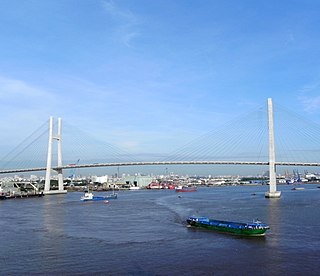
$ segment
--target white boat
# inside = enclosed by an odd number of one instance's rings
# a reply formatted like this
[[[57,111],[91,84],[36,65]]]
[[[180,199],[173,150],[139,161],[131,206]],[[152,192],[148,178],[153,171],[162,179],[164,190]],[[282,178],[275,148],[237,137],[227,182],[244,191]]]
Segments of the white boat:
[[[106,196],[96,196],[89,190],[84,193],[84,195],[79,199],[82,201],[99,201],[104,200],[106,201],[110,199],[117,199],[117,194],[116,194],[113,189],[113,193]]]
[[[130,186],[130,188],[128,189],[133,190],[140,190],[140,187],[136,186]]]

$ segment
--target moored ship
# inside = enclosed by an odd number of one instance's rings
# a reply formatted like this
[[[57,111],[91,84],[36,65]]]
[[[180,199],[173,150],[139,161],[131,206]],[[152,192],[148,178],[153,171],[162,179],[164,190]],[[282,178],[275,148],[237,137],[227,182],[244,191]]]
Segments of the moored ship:
[[[222,221],[218,220],[210,219],[206,217],[190,217],[186,219],[188,224],[193,227],[197,227],[220,232],[233,234],[247,236],[265,236],[266,231],[271,228],[266,224],[262,223],[259,221],[255,221],[251,223],[232,222],[228,221]]]

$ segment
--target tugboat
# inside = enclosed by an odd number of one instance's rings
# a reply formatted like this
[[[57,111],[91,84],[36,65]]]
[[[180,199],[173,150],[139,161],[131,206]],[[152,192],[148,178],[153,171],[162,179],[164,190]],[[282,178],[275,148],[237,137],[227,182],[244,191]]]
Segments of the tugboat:
[[[266,224],[262,223],[257,220],[250,223],[233,222],[216,220],[205,217],[192,217],[187,218],[187,222],[189,226],[207,229],[216,231],[220,232],[233,234],[245,236],[264,236],[266,231],[271,228]]]

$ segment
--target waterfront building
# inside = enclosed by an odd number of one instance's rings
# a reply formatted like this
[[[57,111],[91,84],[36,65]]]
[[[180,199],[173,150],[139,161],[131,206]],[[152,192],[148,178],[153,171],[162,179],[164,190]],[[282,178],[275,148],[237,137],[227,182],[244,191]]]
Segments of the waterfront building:
[[[134,175],[136,176],[126,176],[123,180],[126,186],[131,187],[135,187],[144,188],[149,184],[152,182],[153,178],[149,176],[140,176]]]
[[[108,175],[103,175],[105,176],[93,176],[91,177],[92,181],[92,182],[96,183],[100,183],[102,184],[107,183],[109,178],[108,179]]]

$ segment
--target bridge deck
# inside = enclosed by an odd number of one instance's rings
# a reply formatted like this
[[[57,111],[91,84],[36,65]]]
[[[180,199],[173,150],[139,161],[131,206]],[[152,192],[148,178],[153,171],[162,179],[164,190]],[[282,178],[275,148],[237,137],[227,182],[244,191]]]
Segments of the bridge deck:
[[[65,169],[83,168],[106,167],[131,166],[142,166],[165,165],[269,165],[269,162],[243,161],[154,161],[150,162],[125,162],[105,163],[83,164],[68,165],[59,167],[52,167],[52,169],[57,171]],[[45,171],[47,167],[40,167],[36,168],[14,169],[0,170],[0,174],[13,173],[25,172],[40,171]],[[320,166],[320,163],[313,163],[291,162],[275,162],[275,165],[286,166]]]

